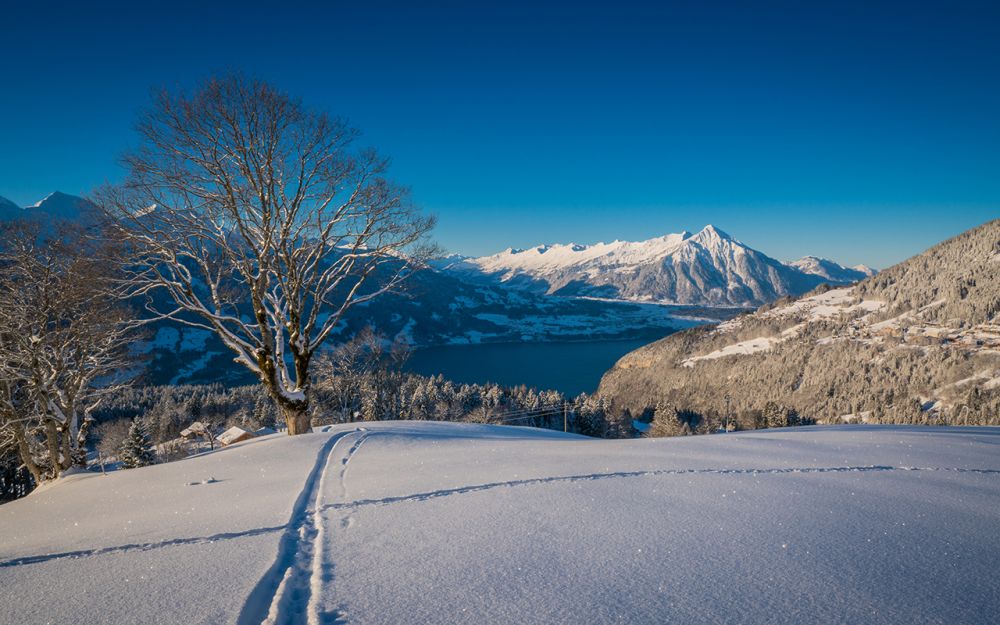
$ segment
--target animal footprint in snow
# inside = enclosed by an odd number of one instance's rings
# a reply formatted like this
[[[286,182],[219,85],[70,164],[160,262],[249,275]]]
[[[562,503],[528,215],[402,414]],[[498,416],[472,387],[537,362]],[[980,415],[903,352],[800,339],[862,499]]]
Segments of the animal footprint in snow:
[[[212,477],[199,481],[189,482],[185,485],[191,486],[216,483],[219,481]]]

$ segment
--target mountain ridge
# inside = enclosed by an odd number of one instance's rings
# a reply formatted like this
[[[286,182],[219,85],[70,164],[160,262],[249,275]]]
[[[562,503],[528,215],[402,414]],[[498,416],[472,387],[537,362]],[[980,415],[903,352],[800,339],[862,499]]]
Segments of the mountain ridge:
[[[807,273],[823,277],[834,282],[854,282],[862,280],[878,272],[864,264],[847,267],[826,258],[810,255],[785,264],[798,268]]]
[[[89,220],[89,215],[98,209],[94,204],[83,198],[58,191],[54,191],[32,205],[21,207],[9,199],[0,197],[0,220],[28,219],[35,220],[45,219],[74,221]]]
[[[782,263],[747,245],[713,224],[709,224],[696,233],[682,231],[640,241],[615,241],[590,244],[545,244],[523,249],[508,248],[490,256],[474,257],[454,254],[430,261],[430,268],[481,284],[485,283],[530,291],[536,294],[574,296],[688,306],[753,307],[787,296],[805,293],[822,283],[847,284],[865,278],[873,272],[866,267],[850,268],[812,255],[790,263]],[[31,206],[22,208],[0,197],[0,220],[24,218],[35,220],[90,220],[88,215],[98,209],[88,200],[56,190]]]
[[[745,244],[710,223],[697,233],[684,231],[635,242],[618,240],[587,245],[569,244],[545,244],[523,249],[508,248],[496,254],[479,257],[459,256],[437,262],[438,269],[462,274],[466,277],[556,295],[576,295],[683,305],[732,306],[757,306],[788,295],[801,295],[822,283],[847,284],[867,277],[868,273],[845,267],[826,259],[810,264],[783,263]]]

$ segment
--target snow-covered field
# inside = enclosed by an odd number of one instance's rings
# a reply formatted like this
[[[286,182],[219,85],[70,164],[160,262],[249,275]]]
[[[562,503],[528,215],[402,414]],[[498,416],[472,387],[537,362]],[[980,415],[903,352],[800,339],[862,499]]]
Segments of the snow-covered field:
[[[268,436],[176,463],[110,474],[78,474],[0,508],[0,623],[32,623],[333,623],[989,623],[1000,613],[1000,430],[994,428],[818,427],[656,440],[605,441],[515,427],[400,422],[338,427],[303,437]]]

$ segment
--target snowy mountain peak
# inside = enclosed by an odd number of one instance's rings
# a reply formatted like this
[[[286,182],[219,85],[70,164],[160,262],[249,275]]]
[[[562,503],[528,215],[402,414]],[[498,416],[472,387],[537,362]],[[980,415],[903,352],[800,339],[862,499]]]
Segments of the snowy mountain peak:
[[[699,238],[705,240],[712,240],[735,241],[730,235],[711,224],[707,224],[697,235],[691,238]]]
[[[40,208],[46,203],[52,200],[58,201],[62,197],[67,197],[66,194],[56,191],[49,194],[42,199],[35,203],[27,207],[32,209],[36,208]]]
[[[772,301],[784,295],[805,293],[823,282],[848,283],[863,278],[862,274],[830,262],[826,273],[803,270],[775,260],[745,245],[710,223],[696,234],[685,231],[636,242],[624,241],[601,242],[590,245],[568,244],[547,244],[520,250],[509,249],[494,255],[448,263],[445,268],[472,278],[502,282],[512,286],[559,295],[575,295],[681,304],[725,306],[750,306]]]
[[[57,191],[50,194],[40,201],[28,208],[33,209],[38,209],[53,217],[72,218],[78,217],[80,213],[92,209],[93,205],[88,201],[82,198]]]
[[[11,202],[0,202],[0,220],[18,219],[63,220],[68,221],[87,222],[91,219],[96,208],[92,203],[85,199],[58,191],[54,191],[37,202],[22,209],[17,207]]]
[[[807,274],[817,276],[831,282],[848,283],[855,282],[875,274],[875,271],[865,265],[861,265],[852,268],[846,267],[828,259],[815,256],[807,256],[787,264]]]

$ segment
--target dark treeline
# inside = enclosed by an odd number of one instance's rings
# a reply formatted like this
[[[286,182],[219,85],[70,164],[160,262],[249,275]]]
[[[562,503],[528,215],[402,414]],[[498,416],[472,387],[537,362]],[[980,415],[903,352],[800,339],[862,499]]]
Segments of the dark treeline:
[[[536,389],[525,386],[509,387],[493,384],[457,384],[440,376],[423,376],[386,368],[374,371],[319,377],[314,386],[312,423],[316,426],[361,421],[405,420],[428,420],[518,425],[562,430],[565,424],[569,432],[601,437],[621,437],[631,434],[622,421],[611,418],[610,407],[600,397],[583,394],[570,399],[557,391]],[[254,385],[227,388],[214,385],[147,386],[122,389],[94,414],[97,421],[91,440],[93,449],[103,445],[116,429],[126,430],[133,420],[140,421],[152,445],[161,445],[177,439],[183,429],[198,421],[215,434],[235,425],[251,432],[262,427],[285,427],[273,402]],[[116,447],[112,444],[104,446],[110,457]]]

